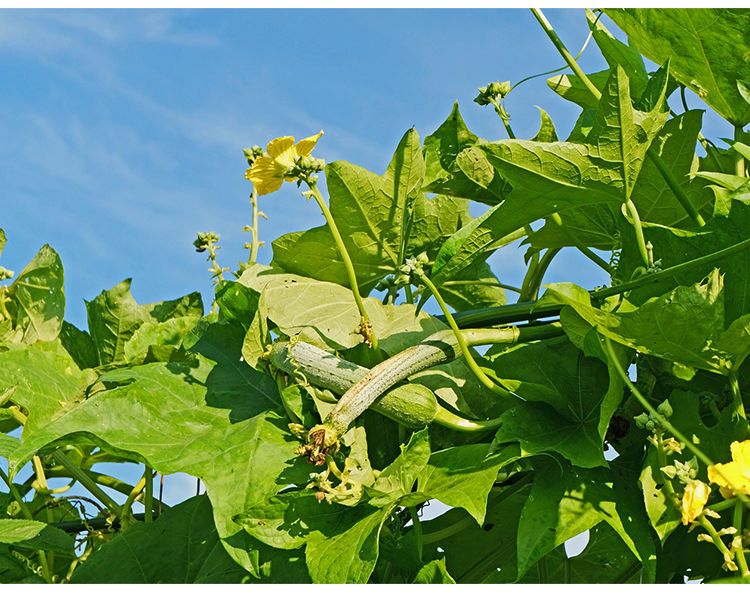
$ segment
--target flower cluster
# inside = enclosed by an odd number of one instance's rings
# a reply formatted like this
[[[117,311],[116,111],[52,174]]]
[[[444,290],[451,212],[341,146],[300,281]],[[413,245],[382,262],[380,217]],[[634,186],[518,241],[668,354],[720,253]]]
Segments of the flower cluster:
[[[323,130],[317,134],[303,139],[295,144],[295,138],[290,136],[276,138],[269,142],[265,153],[256,146],[245,151],[249,166],[245,174],[245,178],[251,181],[257,190],[258,195],[265,195],[277,191],[285,180],[291,182],[298,180],[303,180],[324,168],[326,162],[312,157],[311,153],[319,139],[323,134]]]

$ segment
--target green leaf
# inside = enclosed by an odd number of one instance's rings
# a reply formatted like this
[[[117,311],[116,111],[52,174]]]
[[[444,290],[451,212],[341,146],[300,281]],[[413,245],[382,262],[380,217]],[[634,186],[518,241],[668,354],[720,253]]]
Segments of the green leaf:
[[[411,493],[414,483],[427,465],[431,453],[428,429],[426,429],[413,433],[408,444],[401,447],[401,454],[387,467],[380,474],[371,488],[375,496],[369,503],[378,506],[386,506]]]
[[[6,339],[8,342],[29,344],[39,341],[50,341],[55,339],[60,332],[63,322],[65,307],[65,299],[63,285],[63,268],[59,255],[48,245],[44,245],[8,288],[9,301],[7,308],[12,318],[13,329]]]
[[[585,144],[566,142],[545,143],[519,140],[505,140],[480,146],[493,166],[513,187],[513,192],[506,201],[465,226],[445,242],[436,258],[433,270],[433,282],[441,284],[476,262],[481,260],[507,241],[508,235],[538,219],[569,208],[581,208],[608,203],[618,206],[629,199],[650,144],[666,120],[666,114],[659,108],[647,113],[635,110],[631,104],[627,76],[619,66],[609,78]]]
[[[414,203],[421,194],[424,166],[419,137],[412,127],[402,138],[384,175],[377,175],[367,170],[344,161],[334,162],[326,166],[326,182],[330,198],[330,210],[343,238],[351,258],[357,269],[359,283],[363,292],[371,290],[375,282],[390,272],[395,272],[406,257],[405,253],[410,233]],[[322,227],[303,233],[295,233],[274,244],[274,264],[297,274],[322,276],[347,285],[349,279],[342,279],[335,251],[322,246],[335,247]],[[309,257],[300,260],[299,255],[302,250]]]
[[[92,382],[91,372],[81,371],[59,341],[47,343],[37,343],[0,353],[0,388],[6,389],[14,386],[13,402],[22,407],[28,414],[28,419],[24,427],[25,433],[42,428],[62,411],[72,408],[83,401],[86,387]]]
[[[472,147],[481,141],[478,137],[469,131],[461,115],[456,101],[448,118],[433,134],[427,136],[424,141],[424,152],[425,168],[424,189],[431,192],[470,199],[492,205],[499,203],[508,191],[507,186],[492,170],[481,152],[464,155],[462,160],[456,159],[464,150]]]
[[[448,572],[457,583],[481,583],[497,573],[498,567],[505,576],[504,582],[513,582],[516,578],[516,542],[519,517],[527,497],[529,486],[520,483],[502,493],[496,490],[490,499],[484,524],[480,526],[461,510],[453,509],[432,520],[423,522],[423,531],[425,539],[424,559],[435,559],[444,558]],[[459,529],[456,533],[447,538],[441,532],[447,529]]]
[[[551,77],[547,80],[547,84],[550,89],[565,99],[578,105],[584,109],[593,109],[597,108],[598,103],[588,88],[576,75],[570,74],[562,74]],[[601,92],[604,90],[607,81],[611,73],[611,69],[608,69],[594,73],[586,74],[593,85]]]
[[[598,205],[579,209],[569,209],[560,214],[564,224],[562,228],[549,221],[539,230],[528,236],[533,248],[553,248],[576,245],[578,241],[592,248],[611,249],[621,229],[628,230],[632,226],[623,219],[618,206]],[[688,178],[694,161],[697,138],[701,127],[702,111],[692,110],[684,113],[668,121],[659,133],[652,146],[659,155],[667,168],[671,170],[694,205],[706,216],[710,216],[712,196],[701,181]],[[692,226],[691,221],[677,198],[656,167],[652,159],[647,157],[633,189],[632,197],[642,221],[672,226]]]
[[[597,16],[590,10],[586,8],[586,17],[596,43],[610,68],[622,67],[630,80],[633,93],[635,97],[640,97],[647,83],[648,77],[643,59],[638,49],[632,45],[626,45],[612,35]]]
[[[558,138],[553,121],[547,112],[541,108],[536,106],[540,113],[540,126],[538,131],[531,141],[544,142],[554,142],[558,141]]]
[[[76,583],[219,583],[239,583],[248,573],[232,561],[222,547],[214,526],[210,502],[204,494],[190,499],[168,510],[152,523],[135,523],[97,550],[76,569],[71,582]]]
[[[58,529],[40,521],[20,519],[0,519],[0,543],[13,545],[23,548],[27,548],[35,550],[46,550],[64,554],[73,553],[73,537]]]
[[[361,318],[350,289],[335,284],[268,269],[250,268],[243,273],[240,282],[260,292],[266,317],[276,324],[280,332],[290,337],[297,335],[299,339],[326,348],[340,350],[353,347],[363,342],[363,338],[357,331]],[[375,333],[381,341],[381,348],[388,354],[399,351],[415,339],[445,328],[438,320],[422,313],[416,316],[412,305],[384,306],[376,298],[365,298],[365,304]]]
[[[71,400],[78,388],[73,376],[60,367],[53,368],[34,357],[34,364],[59,376],[59,394],[67,406],[61,409],[49,379],[25,382],[33,392],[24,392],[20,383],[14,399],[29,409],[30,414],[21,446],[9,460],[14,468],[45,446],[63,437],[72,442],[94,437],[112,452],[125,457],[138,457],[162,473],[183,472],[202,478],[213,504],[216,527],[232,556],[248,569],[253,570],[248,535],[236,536],[240,528],[231,519],[248,504],[255,504],[295,481],[305,484],[310,468],[294,454],[298,443],[286,430],[287,421],[275,412],[279,405],[276,387],[272,379],[254,370],[239,360],[243,329],[219,323],[208,326],[190,349],[201,356],[192,363],[156,363],[112,370],[100,379],[110,389],[95,394],[82,402]],[[0,360],[7,361],[16,351],[0,354]]]
[[[495,443],[519,442],[523,450],[531,454],[539,454],[554,451],[581,467],[594,467],[605,464],[603,453],[603,437],[613,409],[603,404],[610,391],[610,377],[606,365],[599,359],[587,357],[565,337],[547,342],[524,345],[490,356],[491,366],[509,390],[525,400],[502,414],[502,422],[495,438]],[[546,368],[549,363],[555,363],[554,375],[550,375]]]
[[[652,526],[663,544],[666,539],[673,531],[679,527],[681,520],[681,513],[674,505],[672,501],[666,494],[663,487],[664,474],[661,473],[655,447],[649,447],[648,451],[639,480],[642,490],[645,507]]]
[[[647,240],[653,244],[655,257],[663,269],[715,252],[745,240],[750,229],[750,206],[734,201],[728,214],[716,216],[697,232],[686,231],[677,229],[651,228],[645,232]],[[724,277],[724,298],[725,322],[731,322],[750,312],[750,271],[748,267],[748,251],[744,250],[722,259],[713,264],[682,270],[670,278],[633,290],[627,299],[638,306],[651,297],[664,294],[678,285],[689,285],[698,282],[708,275],[714,267],[719,267]],[[633,242],[625,242],[623,248],[616,278],[622,280],[630,280],[642,261]]]
[[[750,121],[750,108],[738,92],[736,81],[750,79],[750,66],[741,49],[747,47],[747,32],[750,28],[750,15],[744,9],[675,9],[671,8],[645,9],[605,9],[606,14],[618,25],[648,58],[660,64],[671,58],[671,75],[695,92],[710,106],[726,119],[736,125],[743,125]]]
[[[366,583],[370,577],[377,561],[379,552],[379,539],[381,530],[390,513],[389,507],[375,510],[338,535],[324,538],[313,537],[306,544],[306,556],[309,573],[314,583]]]
[[[142,325],[146,323],[156,324],[166,322],[171,319],[185,316],[200,317],[204,314],[200,293],[195,293],[173,300],[149,304],[137,304],[130,291],[131,279],[126,279],[108,291],[103,291],[94,299],[86,302],[89,330],[96,349],[100,365],[126,361],[125,345]]]
[[[615,481],[614,488],[611,481],[613,475],[605,470],[568,468],[559,463],[548,460],[546,464],[536,469],[533,488],[522,511],[518,527],[518,574],[520,578],[536,561],[571,538],[603,521],[607,522],[620,536],[633,553],[639,558],[650,576],[654,576],[655,560],[653,543],[649,535],[645,516],[642,512],[639,492],[635,501],[622,490],[624,483]]]
[[[75,361],[79,368],[84,369],[97,367],[98,363],[98,357],[91,337],[86,331],[82,331],[69,322],[64,321],[59,336],[62,345]]]
[[[243,526],[250,535],[269,546],[280,549],[291,550],[302,547],[309,541],[335,537],[348,529],[372,512],[372,508],[365,505],[353,507],[335,503],[331,504],[317,499],[313,490],[300,490],[281,493],[251,507],[235,517],[235,521]]]
[[[451,577],[446,568],[444,559],[430,561],[419,570],[413,582],[414,584],[456,584],[455,580]]]
[[[459,311],[502,305],[507,303],[504,289],[500,286],[500,282],[486,262],[478,262],[460,273],[462,280],[448,281],[444,283],[441,292],[443,298],[450,306]]]
[[[419,473],[416,493],[430,499],[436,499],[448,506],[465,509],[481,526],[484,522],[488,496],[497,478],[498,470],[514,462],[522,456],[519,446],[511,446],[490,454],[490,444],[471,444],[452,447],[433,453],[424,469]]]
[[[167,355],[180,347],[186,334],[195,327],[200,318],[197,314],[172,318],[164,322],[144,322],[124,344],[123,355],[125,363],[136,364],[145,361],[162,361],[168,359],[159,359],[159,350],[168,349]]]
[[[20,441],[16,437],[10,436],[6,434],[0,434],[0,457],[6,458],[16,450],[20,444]]]

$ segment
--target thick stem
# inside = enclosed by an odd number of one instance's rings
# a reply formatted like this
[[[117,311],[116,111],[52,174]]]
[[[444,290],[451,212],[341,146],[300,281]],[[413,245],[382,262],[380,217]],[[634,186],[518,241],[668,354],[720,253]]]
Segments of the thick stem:
[[[533,281],[530,286],[529,290],[531,294],[529,299],[536,301],[538,298],[538,294],[545,274],[555,256],[560,252],[561,248],[550,248],[545,253],[540,260],[535,273]]]
[[[628,199],[625,205],[635,231],[638,248],[645,265],[648,269],[652,266],[650,253],[647,247],[639,214],[637,208],[632,200]]]
[[[96,498],[110,510],[111,514],[116,515],[120,514],[120,507],[110,496],[103,491],[91,477],[81,468],[66,456],[63,451],[58,449],[54,453],[55,460],[69,472],[71,476],[77,480],[83,486]]]
[[[509,305],[471,310],[455,314],[454,318],[460,327],[477,326],[487,326],[511,323],[536,318],[543,318],[558,315],[563,305],[548,303],[541,305],[535,302],[526,302]],[[736,244],[715,252],[638,278],[618,285],[590,292],[591,301],[596,301],[616,295],[672,277],[684,270],[694,268],[717,261],[746,249],[750,249],[750,238]]]
[[[329,209],[317,186],[316,182],[313,181],[308,183],[312,195],[315,199],[325,218],[345,267],[349,281],[349,284],[362,319],[361,326],[361,332],[370,346],[375,349],[379,348],[376,336],[371,326],[371,321],[366,311],[360,291],[353,264],[347,250],[343,239],[340,233],[332,214]]]
[[[595,99],[599,101],[603,95],[582,70],[575,59],[565,46],[540,9],[531,8],[532,12],[558,51],[575,74]],[[652,160],[667,184],[678,200],[695,224],[701,227],[705,225],[705,221],[672,173],[664,163],[656,150],[651,146],[646,152]]]

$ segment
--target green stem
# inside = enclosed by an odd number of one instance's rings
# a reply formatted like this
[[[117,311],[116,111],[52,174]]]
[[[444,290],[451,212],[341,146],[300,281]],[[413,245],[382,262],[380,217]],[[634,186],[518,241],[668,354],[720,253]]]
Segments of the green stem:
[[[541,258],[537,267],[532,284],[531,284],[529,289],[531,293],[530,299],[537,300],[539,291],[545,274],[555,256],[560,252],[561,248],[549,248]]]
[[[531,8],[532,12],[558,51],[575,74],[595,99],[599,101],[603,95],[582,70],[575,59],[568,50],[540,9]],[[652,160],[667,184],[691,219],[699,226],[705,226],[705,221],[672,173],[654,148],[650,146],[646,152]]]
[[[413,304],[414,303],[412,290],[410,284],[407,284],[404,288],[405,292],[406,300],[408,303]]]
[[[510,124],[510,118],[508,113],[503,106],[501,106],[494,98],[490,100],[497,114],[500,118],[503,124],[510,139],[516,139],[514,132]]]
[[[15,500],[18,504],[25,519],[29,520],[33,520],[33,514],[23,499],[15,485],[2,468],[0,468],[0,478],[8,487]],[[53,583],[53,579],[47,555],[44,550],[39,550],[38,553],[42,572],[42,576],[46,583]]]
[[[259,215],[257,191],[254,185],[251,194],[252,218],[252,224],[251,233],[252,237],[251,242],[249,261],[251,264],[256,262],[259,249],[262,244],[259,240]]]
[[[154,505],[153,488],[153,469],[147,465],[145,468],[144,477],[147,481],[145,488],[144,506],[145,512],[145,520],[147,523],[153,521],[153,509]]]
[[[651,259],[646,243],[640,218],[637,208],[632,200],[628,199],[625,205],[635,231],[638,248],[645,265],[648,269],[652,266]]]
[[[736,153],[735,164],[735,174],[740,177],[745,177],[745,161],[743,156],[738,152],[734,152]],[[743,128],[739,125],[735,125],[734,130],[734,137],[735,141],[740,141],[743,132]]]
[[[611,269],[609,263],[602,258],[585,245],[579,241],[574,231],[570,228],[565,231],[574,243],[574,246],[593,262],[608,273],[611,273]],[[550,218],[555,224],[561,228],[564,228],[561,215],[557,212],[553,213]]]
[[[373,349],[378,349],[378,344],[375,333],[371,329],[371,320],[367,314],[359,288],[354,267],[341,235],[332,214],[329,209],[317,186],[317,182],[311,181],[308,185],[312,195],[315,199],[325,218],[345,267],[349,281],[349,284],[362,319],[361,323],[363,335]]]
[[[486,326],[511,323],[534,318],[542,318],[558,315],[563,305],[548,303],[541,305],[535,302],[520,302],[516,304],[472,310],[455,314],[454,318],[461,327]],[[638,278],[618,285],[590,292],[591,301],[596,301],[673,277],[684,270],[695,268],[717,261],[746,249],[750,248],[750,238],[736,244],[715,252]]]
[[[635,398],[658,424],[660,426],[671,433],[674,437],[678,439],[707,467],[712,467],[716,464],[690,440],[676,428],[651,405],[640,392],[630,379],[617,358],[614,352],[611,340],[605,336],[604,340],[605,349],[608,355],[610,361]],[[722,475],[720,470],[716,470],[718,475],[720,475],[743,503],[750,503],[750,499],[741,493],[741,490],[734,485],[731,480]]]
[[[664,474],[661,468],[665,467],[667,465],[665,452],[664,451],[664,443],[662,429],[656,429],[655,434],[656,438],[657,460],[660,468],[658,473],[667,497],[675,507],[678,507],[679,503],[675,493],[674,487],[671,480]]]
[[[124,525],[124,523],[131,517],[131,508],[136,499],[143,491],[146,485],[147,480],[145,472],[143,477],[139,481],[132,489],[123,505],[120,513],[120,517]]]
[[[735,371],[731,371],[728,376],[733,399],[735,414],[744,419],[746,419],[746,414],[739,384],[736,373]]]
[[[724,558],[725,562],[732,562],[734,559],[711,522],[706,519],[705,515],[701,514],[697,519],[697,521],[708,533],[711,538],[713,543],[719,550]]]
[[[90,470],[84,470],[86,474],[97,484],[110,488],[126,496],[132,492],[134,487],[114,477]],[[66,468],[60,467],[48,468],[47,473],[49,478],[65,477],[69,477],[69,472]],[[157,508],[168,507],[155,498],[151,497]],[[144,499],[137,501],[145,504],[145,496]]]
[[[442,426],[459,432],[470,433],[494,431],[501,425],[501,417],[488,420],[470,420],[455,414],[438,405],[438,409],[433,422]]]
[[[595,97],[597,101],[601,98],[601,93],[581,69],[573,55],[568,50],[540,9],[535,8],[531,8],[532,13],[539,23],[565,61],[588,90]]]
[[[734,508],[733,515],[733,526],[736,530],[734,541],[739,543],[739,545],[735,551],[736,557],[740,572],[743,577],[750,576],[750,572],[744,552],[742,542],[744,519],[744,508],[741,502],[737,501]]]
[[[494,393],[504,398],[508,398],[513,396],[508,390],[497,384],[487,376],[477,363],[470,351],[467,343],[461,331],[455,321],[447,305],[443,299],[440,292],[424,273],[417,272],[417,275],[421,281],[430,291],[437,301],[447,321],[455,336],[462,354],[467,364],[478,380]]]
[[[54,452],[54,459],[69,472],[71,476],[77,480],[83,486],[96,498],[110,510],[111,514],[116,515],[120,513],[120,507],[109,495],[104,492],[90,476],[81,468],[64,454],[62,450],[59,449]]]
[[[539,262],[539,251],[532,254],[526,273],[522,282],[521,291],[519,295],[519,302],[529,301],[531,299],[530,286],[532,285]]]
[[[413,526],[415,541],[417,545],[418,555],[420,561],[422,560],[423,550],[423,535],[422,526],[416,507],[410,506],[408,510]]]

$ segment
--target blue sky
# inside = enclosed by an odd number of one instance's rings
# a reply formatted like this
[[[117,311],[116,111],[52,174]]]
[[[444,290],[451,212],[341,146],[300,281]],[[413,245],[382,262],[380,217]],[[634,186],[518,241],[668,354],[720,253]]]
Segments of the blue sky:
[[[249,221],[248,186],[241,149],[287,133],[299,137],[326,130],[316,153],[329,161],[345,159],[382,172],[403,132],[414,124],[423,137],[438,127],[457,98],[470,127],[486,139],[503,137],[496,115],[471,103],[477,87],[493,80],[511,80],[559,66],[562,62],[527,10],[317,10],[24,11],[0,9],[0,177],[2,226],[10,239],[1,262],[18,272],[45,241],[61,254],[65,266],[69,320],[85,326],[84,300],[128,277],[134,277],[133,293],[141,303],[169,298],[198,289],[207,297],[210,289],[204,256],[194,253],[191,244],[197,230],[217,230],[222,236],[222,262],[232,266],[244,258],[242,225]],[[548,110],[563,133],[572,125],[577,110],[555,96],[540,78],[516,90],[508,103],[518,135],[533,134],[537,125],[536,103]],[[268,216],[260,235],[268,242],[284,232],[306,228],[323,222],[318,210],[301,198],[292,184],[261,201]],[[571,48],[579,48],[588,30],[581,10],[550,10],[547,14]],[[508,282],[518,282],[522,273],[519,251],[509,251],[492,260],[497,273]],[[592,44],[582,63],[596,69],[603,64]],[[560,259],[556,272],[571,259]],[[269,249],[260,258],[270,260]]]

